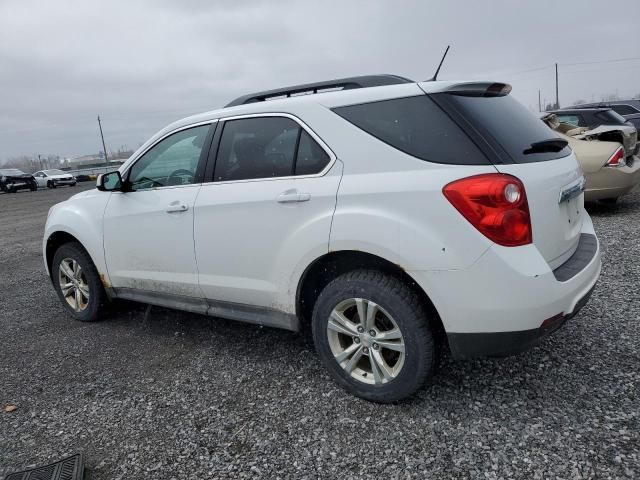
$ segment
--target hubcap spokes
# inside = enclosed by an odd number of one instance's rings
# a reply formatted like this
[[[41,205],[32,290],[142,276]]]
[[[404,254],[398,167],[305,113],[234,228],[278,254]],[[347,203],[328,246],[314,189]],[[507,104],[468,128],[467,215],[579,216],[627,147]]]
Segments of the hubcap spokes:
[[[337,305],[331,313],[327,328],[327,335],[334,358],[351,377],[368,384],[384,384],[396,378],[403,366],[405,355],[405,346],[402,334],[396,323],[389,313],[380,306],[369,300],[361,298],[350,298]]]
[[[62,294],[66,301],[76,312],[80,312],[86,309],[89,301],[90,292],[86,277],[79,263],[75,260],[71,258],[65,258],[60,262],[59,269],[59,283]]]

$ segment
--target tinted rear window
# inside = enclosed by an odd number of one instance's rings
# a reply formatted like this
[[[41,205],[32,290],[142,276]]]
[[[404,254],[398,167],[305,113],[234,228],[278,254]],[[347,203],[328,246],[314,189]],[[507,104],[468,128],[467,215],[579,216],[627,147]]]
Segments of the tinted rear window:
[[[628,105],[612,105],[612,109],[617,113],[621,115],[629,115],[633,114],[638,113],[638,110]]]
[[[534,143],[560,137],[537,117],[511,96],[491,97],[476,97],[455,95],[443,93],[437,94],[438,98],[445,107],[454,109],[476,130],[490,143],[497,144],[503,148],[514,163],[527,163],[552,160],[564,157],[571,153],[570,148],[566,147],[556,152],[525,153]]]
[[[356,126],[385,143],[395,148],[420,159],[437,163],[474,165],[489,164],[488,160],[471,140],[461,129],[435,102],[425,95],[334,108],[333,111]]]
[[[599,112],[595,114],[596,118],[597,118],[605,124],[612,125],[624,125],[627,120],[619,114],[612,110],[605,111]]]

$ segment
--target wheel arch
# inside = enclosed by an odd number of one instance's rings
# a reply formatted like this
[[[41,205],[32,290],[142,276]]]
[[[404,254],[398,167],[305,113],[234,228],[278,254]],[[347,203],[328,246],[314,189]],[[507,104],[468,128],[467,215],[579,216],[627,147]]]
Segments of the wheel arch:
[[[315,259],[304,271],[298,283],[296,294],[296,313],[303,326],[310,325],[311,317],[316,300],[323,288],[336,277],[353,270],[366,269],[378,270],[395,277],[401,280],[418,295],[424,307],[429,313],[429,319],[435,334],[439,337],[445,333],[443,323],[433,302],[429,296],[415,280],[401,266],[381,257],[367,252],[352,250],[342,250],[329,252]]]
[[[62,245],[72,242],[78,243],[85,251],[98,271],[101,281],[107,291],[110,287],[108,279],[102,268],[102,262],[98,261],[96,257],[83,241],[76,235],[64,230],[55,230],[48,235],[44,247],[44,254],[46,267],[50,278],[52,278],[52,264],[55,253]]]

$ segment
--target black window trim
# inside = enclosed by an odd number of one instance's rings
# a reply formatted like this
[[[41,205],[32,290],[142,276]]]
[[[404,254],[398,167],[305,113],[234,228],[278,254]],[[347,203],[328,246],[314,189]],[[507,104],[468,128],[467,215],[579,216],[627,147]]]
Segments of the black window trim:
[[[195,185],[201,185],[203,182],[207,159],[208,154],[215,132],[219,130],[217,127],[219,122],[218,119],[211,119],[179,127],[166,133],[151,144],[127,164],[121,175],[125,182],[129,182],[129,176],[132,168],[144,155],[168,137],[185,130],[208,125],[209,127],[200,155],[196,169],[194,181],[193,183],[182,185],[169,185],[158,187],[151,187],[143,189],[127,191],[126,193],[133,193],[169,189],[192,187]]]
[[[319,135],[297,116],[290,113],[282,112],[268,112],[264,113],[258,113],[238,115],[218,118],[219,126],[216,131],[209,153],[206,167],[202,184],[223,184],[240,183],[262,181],[272,181],[288,179],[299,179],[319,177],[325,176],[335,164],[337,157],[334,153]],[[296,175],[292,171],[292,175],[286,176],[269,177],[218,181],[214,177],[215,166],[219,152],[221,136],[224,130],[225,122],[234,120],[254,118],[260,118],[262,117],[274,117],[287,118],[297,123],[300,128],[305,130],[311,137],[323,150],[329,157],[329,161],[323,170],[315,174],[301,175]],[[296,143],[296,158],[300,138],[302,129],[300,130]],[[294,161],[294,171],[297,161],[297,157]]]

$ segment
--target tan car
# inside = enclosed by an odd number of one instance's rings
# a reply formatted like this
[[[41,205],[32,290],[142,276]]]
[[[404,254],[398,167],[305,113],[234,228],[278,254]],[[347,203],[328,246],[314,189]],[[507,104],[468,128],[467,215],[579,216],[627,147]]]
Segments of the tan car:
[[[560,136],[567,141],[575,153],[582,167],[586,179],[585,200],[590,201],[599,200],[608,203],[615,203],[619,197],[627,193],[640,183],[640,158],[633,155],[625,157],[625,151],[622,145],[618,142],[598,140],[595,136],[585,136],[583,131],[571,125],[558,122],[557,117],[553,114],[546,114],[541,119]],[[587,139],[579,139],[572,135],[577,135]]]

